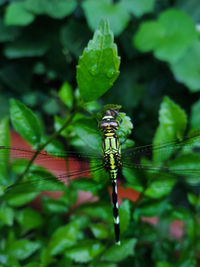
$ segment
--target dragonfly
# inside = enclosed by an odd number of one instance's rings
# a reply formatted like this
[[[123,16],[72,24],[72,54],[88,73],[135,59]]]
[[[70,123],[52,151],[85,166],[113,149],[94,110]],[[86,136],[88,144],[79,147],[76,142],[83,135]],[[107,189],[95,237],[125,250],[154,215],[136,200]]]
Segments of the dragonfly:
[[[4,159],[11,157],[13,171],[19,175],[11,179],[11,184],[1,193],[6,199],[16,193],[63,190],[64,186],[70,181],[80,177],[85,177],[94,176],[95,180],[93,190],[99,190],[103,185],[99,184],[98,177],[104,178],[105,174],[104,169],[109,175],[109,181],[112,185],[112,197],[115,238],[116,244],[120,246],[120,234],[117,187],[117,180],[123,176],[128,185],[132,188],[136,188],[141,194],[152,198],[165,196],[171,192],[176,184],[180,182],[185,184],[192,189],[199,190],[200,178],[200,141],[200,131],[196,131],[191,134],[180,139],[174,139],[161,143],[127,148],[121,151],[121,146],[117,131],[120,126],[120,122],[116,119],[119,115],[117,111],[112,109],[108,109],[99,122],[99,128],[102,133],[102,153],[94,151],[92,152],[76,152],[72,151],[58,152],[51,153],[51,155],[44,151],[40,152],[35,160],[35,165],[32,165],[27,174],[26,172],[28,163],[27,158],[32,158],[35,152],[28,149],[13,147],[0,146],[0,157],[2,161],[0,165],[0,171],[4,174]],[[48,171],[40,167],[45,162],[49,163],[54,155],[53,161],[63,159],[67,161],[67,168],[65,172],[54,175]],[[0,178],[0,188],[4,188],[6,184],[1,173]],[[79,167],[75,170],[70,170],[70,166],[73,165],[79,161]]]

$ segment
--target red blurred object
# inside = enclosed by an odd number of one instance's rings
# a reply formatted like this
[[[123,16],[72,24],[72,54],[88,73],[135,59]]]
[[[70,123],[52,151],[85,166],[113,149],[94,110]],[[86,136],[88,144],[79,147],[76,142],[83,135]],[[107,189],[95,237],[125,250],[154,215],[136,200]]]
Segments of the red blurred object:
[[[65,160],[61,158],[57,158],[48,154],[48,160],[43,160],[44,156],[40,155],[35,159],[34,163],[45,168],[57,176],[66,174],[68,172],[78,172],[79,170],[84,168],[87,164],[86,162],[77,161],[76,159],[70,160],[68,166],[68,171],[66,167],[66,162]],[[13,131],[11,131],[11,146],[17,148],[24,150],[30,150],[31,152],[31,146],[25,141],[24,141],[20,135]],[[78,191],[78,200],[76,205],[79,204],[90,201],[94,201],[97,199],[91,196],[93,195],[89,192]],[[13,150],[11,153],[11,157],[24,158],[30,159],[34,153],[33,149],[33,154],[22,151],[23,152]],[[45,195],[56,199],[60,197],[62,194],[62,192],[52,191],[50,192],[45,192],[41,193],[41,195]],[[40,196],[33,202],[34,206],[41,206],[41,196]],[[84,174],[86,176],[84,177],[89,177],[89,172]],[[75,179],[79,177],[79,176],[74,175],[73,179]],[[62,178],[62,183],[63,181],[67,186],[67,179],[65,182]]]

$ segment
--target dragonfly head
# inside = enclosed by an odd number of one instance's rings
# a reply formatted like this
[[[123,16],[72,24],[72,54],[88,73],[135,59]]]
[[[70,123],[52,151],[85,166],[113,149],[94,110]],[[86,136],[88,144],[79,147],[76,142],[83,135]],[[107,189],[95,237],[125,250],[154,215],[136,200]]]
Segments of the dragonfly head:
[[[111,130],[115,132],[118,129],[119,125],[118,121],[116,119],[117,113],[116,111],[112,109],[108,109],[105,113],[100,122],[99,123],[99,127],[101,131],[104,131]]]

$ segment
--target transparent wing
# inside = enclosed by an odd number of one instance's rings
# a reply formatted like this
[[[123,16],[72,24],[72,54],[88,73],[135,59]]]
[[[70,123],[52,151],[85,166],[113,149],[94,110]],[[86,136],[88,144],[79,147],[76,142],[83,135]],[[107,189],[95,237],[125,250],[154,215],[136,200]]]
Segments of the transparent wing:
[[[102,157],[100,153],[87,153],[70,151],[59,153],[54,152],[54,153],[49,154],[45,151],[41,151],[34,160],[34,164],[47,168],[50,171],[57,175],[65,171],[71,171],[84,169],[88,162],[95,160],[95,161],[102,160]],[[10,147],[0,146],[0,166],[5,164],[5,160],[9,161],[10,163],[15,162],[15,170],[18,166],[18,174],[21,169],[21,174],[28,163],[24,160],[31,160],[35,154],[35,151],[22,148],[24,147]]]
[[[7,187],[5,191],[7,193],[18,193],[31,192],[52,191],[59,191],[64,190],[65,186],[69,184],[70,181],[80,178],[85,178],[89,180],[90,178],[90,171],[95,172],[101,169],[102,169],[102,165],[96,166],[96,167],[91,169],[87,168],[75,171],[70,172],[69,174],[63,173],[64,174],[55,175],[40,167],[34,167],[24,179],[17,182]]]
[[[166,158],[175,151],[177,151],[180,149],[185,149],[185,151],[189,151],[193,150],[198,149],[200,150],[200,131],[197,131],[190,136],[186,137],[182,140],[178,140],[176,139],[159,144],[153,144],[131,148],[122,151],[122,156],[124,161],[128,161],[133,160],[135,163],[139,159],[144,156],[146,157],[153,156],[153,158],[158,157]],[[92,160],[92,159],[97,160],[102,160],[101,147],[99,150],[90,152],[80,152],[68,151],[60,153],[61,152],[56,152],[49,154],[44,151],[39,153],[35,161],[34,162],[39,165],[41,163],[48,162],[51,160],[61,162],[61,159],[74,162],[74,158],[78,159],[79,161]],[[35,151],[26,149],[19,147],[12,147],[0,146],[0,159],[10,155],[11,158],[22,158],[31,159],[35,153]]]
[[[77,152],[73,151],[59,152],[51,152],[50,154],[45,151],[40,152],[37,156],[37,160],[40,161],[44,161],[48,160],[53,157],[56,158],[63,159],[67,159],[71,157],[76,157],[84,159],[87,158],[100,158],[101,156],[101,149],[99,152],[95,151],[86,153],[87,152],[80,152],[82,151]],[[0,146],[0,158],[5,156],[6,155],[10,155],[11,157],[22,158],[27,158],[29,159],[33,157],[35,153],[35,151],[34,150],[30,150],[22,147],[14,147],[4,146]]]
[[[0,146],[0,189],[2,189],[6,195],[9,194],[35,192],[64,190],[69,181],[75,179],[82,177],[89,177],[91,170],[95,172],[102,167],[102,158],[100,154],[94,153],[76,153],[71,151],[60,153],[51,153],[54,155],[49,155],[48,153],[44,152],[39,153],[34,161],[34,166],[33,164],[25,176],[23,175],[30,160],[35,155],[35,151],[22,148]],[[5,159],[8,159],[9,165],[7,169],[8,174],[2,177],[2,168],[4,171]],[[94,161],[96,162],[92,168],[89,166],[89,162],[93,162]],[[8,180],[5,182],[5,177]]]
[[[189,181],[192,186],[198,187],[200,166],[198,165],[200,161],[198,151],[200,136],[199,131],[181,141],[174,140],[160,144],[154,144],[127,149],[123,154],[123,171],[129,185],[141,191],[151,187],[158,191],[164,191],[171,190],[175,183],[182,179],[187,182]],[[101,153],[79,153],[68,151],[68,152],[48,154],[44,152],[39,153],[34,163],[40,166],[47,167],[54,175],[44,171],[40,172],[33,167],[30,171],[29,175],[15,185],[8,187],[7,193],[15,188],[19,191],[31,190],[35,191],[50,190],[58,190],[63,189],[63,185],[67,185],[68,181],[80,177],[88,177],[94,175],[104,176],[106,174],[101,172],[103,168]],[[18,158],[12,166],[15,172],[21,174],[26,166],[23,159],[31,159],[35,152],[30,150],[14,147],[6,147],[0,146],[0,158],[10,155],[12,163],[14,158]],[[146,159],[141,161],[145,157]]]
[[[176,184],[181,183],[193,188],[199,189],[200,177],[200,138],[199,132],[196,132],[180,141],[178,140],[174,140],[161,144],[153,144],[126,150],[123,159],[124,175],[131,185],[135,184],[135,186],[138,190],[143,192],[152,197],[159,197],[168,194]]]
[[[136,160],[139,159],[144,156],[147,157],[152,156],[153,160],[156,161],[160,161],[166,159],[171,156],[174,152],[181,150],[185,152],[189,152],[194,151],[199,152],[200,150],[200,131],[195,131],[188,136],[183,138],[182,140],[178,140],[176,139],[164,142],[165,143],[151,144],[143,146],[137,146],[133,148],[129,148],[124,150],[122,154],[123,154],[124,158],[128,160],[132,159]]]

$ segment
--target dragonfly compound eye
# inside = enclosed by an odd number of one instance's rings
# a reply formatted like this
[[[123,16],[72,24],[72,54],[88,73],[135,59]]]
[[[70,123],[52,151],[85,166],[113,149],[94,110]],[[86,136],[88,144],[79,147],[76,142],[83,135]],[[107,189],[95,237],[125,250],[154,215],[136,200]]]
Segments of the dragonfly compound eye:
[[[119,125],[119,123],[111,116],[104,116],[100,122],[99,123],[99,128],[103,131],[107,129],[112,129],[114,131],[118,129]]]

